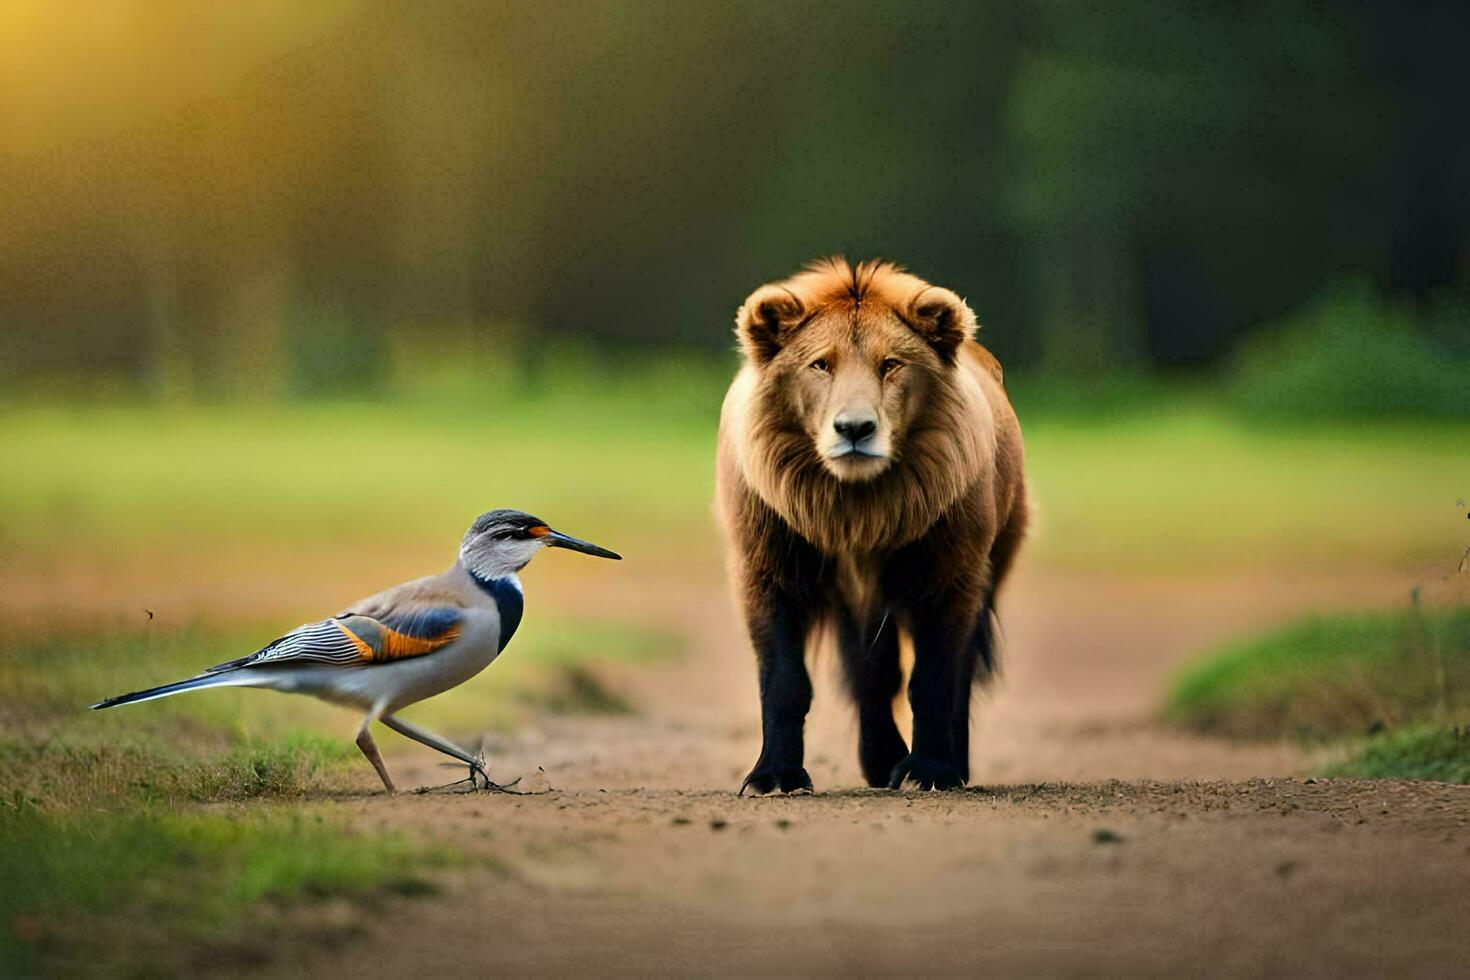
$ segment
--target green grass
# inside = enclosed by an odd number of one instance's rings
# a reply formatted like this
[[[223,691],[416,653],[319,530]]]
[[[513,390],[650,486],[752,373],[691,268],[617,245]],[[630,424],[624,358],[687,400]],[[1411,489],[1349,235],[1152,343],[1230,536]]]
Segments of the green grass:
[[[1039,507],[1037,549],[1050,562],[1084,567],[1205,571],[1246,566],[1320,567],[1344,562],[1369,565],[1421,562],[1449,563],[1470,545],[1470,524],[1455,501],[1470,494],[1470,426],[1432,423],[1284,426],[1246,423],[1206,404],[1161,404],[1157,413],[1091,421],[1042,415],[1026,427],[1028,473]]]
[[[1346,747],[1349,759],[1331,768],[1332,774],[1464,781],[1470,770],[1464,734],[1447,726],[1470,720],[1470,607],[1312,617],[1286,629],[1229,646],[1185,670],[1172,686],[1165,712],[1171,722],[1199,732],[1248,739],[1293,738],[1312,742],[1337,741]]]
[[[45,968],[49,971],[172,972],[189,965],[179,940],[246,941],[263,903],[294,906],[335,898],[372,902],[377,896],[422,894],[433,889],[426,872],[447,862],[449,856],[398,834],[361,835],[345,831],[338,820],[313,810],[284,811],[272,808],[222,812],[135,806],[125,812],[57,811],[17,793],[0,806],[0,923],[0,972],[10,975]]]
[[[1396,728],[1470,713],[1470,607],[1447,610],[1399,611],[1311,617],[1285,629],[1232,645],[1186,669],[1173,685],[1166,711],[1172,721],[1197,731],[1246,738],[1299,737],[1317,739],[1361,734],[1378,727]]]
[[[186,956],[250,940],[250,923],[258,921],[264,903],[284,909],[335,898],[371,905],[376,896],[424,893],[432,870],[450,863],[447,851],[393,832],[364,835],[350,829],[340,814],[310,799],[325,789],[342,785],[354,748],[311,732],[288,732],[277,740],[238,739],[232,744],[227,732],[165,720],[148,723],[118,739],[63,723],[11,725],[0,740],[0,781],[9,795],[0,802],[0,964],[0,973],[93,971],[132,973],[174,972],[188,967]],[[284,939],[300,932],[287,927],[274,933]]]
[[[76,726],[63,733],[40,734],[23,731],[0,738],[0,778],[5,786],[18,789],[48,805],[74,810],[137,803],[175,805],[188,802],[210,803],[262,799],[291,800],[349,785],[350,767],[361,762],[353,745],[345,739],[330,739],[311,731],[290,731],[274,739],[247,738],[233,745],[200,738],[197,730],[165,739],[166,728],[152,726],[122,739],[103,739]]]
[[[1325,771],[1327,775],[1360,778],[1405,778],[1463,784],[1470,784],[1470,728],[1418,727],[1371,737],[1358,747],[1348,759],[1329,766]]]
[[[85,709],[100,691],[141,685],[137,675],[152,668],[182,673],[183,662],[222,640],[193,629],[176,636],[116,635],[64,641],[39,639],[0,651],[0,782],[8,795],[0,809],[0,973],[44,971],[170,972],[186,968],[180,939],[214,945],[241,937],[264,901],[287,906],[332,897],[356,900],[371,894],[405,893],[439,857],[437,851],[394,834],[364,837],[350,832],[338,816],[320,809],[278,809],[278,803],[298,803],[348,780],[355,750],[348,741],[298,727],[290,712],[274,719],[269,738],[227,701],[164,702],[128,717]]]

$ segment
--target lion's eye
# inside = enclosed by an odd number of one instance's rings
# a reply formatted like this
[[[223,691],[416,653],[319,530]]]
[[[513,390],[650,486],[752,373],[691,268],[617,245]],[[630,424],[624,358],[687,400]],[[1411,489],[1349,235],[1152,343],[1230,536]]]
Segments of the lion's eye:
[[[829,362],[824,358],[819,358],[810,364],[810,367],[818,371],[825,372],[829,372]]]
[[[893,358],[888,358],[883,361],[880,366],[880,374],[884,377],[886,377],[903,365],[902,362]]]

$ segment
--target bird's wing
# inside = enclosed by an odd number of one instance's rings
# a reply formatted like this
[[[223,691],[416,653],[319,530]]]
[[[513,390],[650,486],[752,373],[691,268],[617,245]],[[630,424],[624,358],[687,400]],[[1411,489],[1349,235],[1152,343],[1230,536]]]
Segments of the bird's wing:
[[[343,667],[379,664],[425,655],[440,649],[457,639],[463,631],[465,609],[443,605],[413,605],[375,611],[375,615],[346,612],[330,619],[302,625],[253,654],[217,665],[209,673],[246,667],[307,664],[312,663]]]

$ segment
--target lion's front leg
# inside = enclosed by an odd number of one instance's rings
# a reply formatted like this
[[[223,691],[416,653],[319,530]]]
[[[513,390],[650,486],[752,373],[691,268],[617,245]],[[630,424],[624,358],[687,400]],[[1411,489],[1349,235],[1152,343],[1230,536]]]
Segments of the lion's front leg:
[[[805,662],[805,646],[809,625],[808,612],[790,596],[778,589],[769,589],[751,597],[747,604],[747,621],[758,660],[759,687],[761,704],[763,744],[759,759],[740,787],[741,796],[748,789],[756,793],[810,791],[813,785],[804,767],[804,723],[812,700],[812,688]]]
[[[910,609],[915,661],[907,693],[913,713],[912,752],[895,766],[889,780],[890,789],[910,785],[923,789],[949,790],[962,787],[967,781],[967,745],[957,745],[956,719],[960,714],[961,699],[969,698],[970,678],[968,649],[975,620],[974,603],[952,595],[921,603]]]
[[[902,688],[903,675],[900,660],[899,624],[887,609],[860,626],[857,614],[841,607],[836,614],[839,651],[851,693],[858,709],[860,766],[869,786],[887,787],[894,766],[908,754],[908,747],[894,719],[893,701]]]

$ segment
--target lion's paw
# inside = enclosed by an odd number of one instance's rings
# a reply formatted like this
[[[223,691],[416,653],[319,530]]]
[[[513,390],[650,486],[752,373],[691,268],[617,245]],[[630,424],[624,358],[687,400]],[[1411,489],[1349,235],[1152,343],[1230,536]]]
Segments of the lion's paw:
[[[813,784],[806,770],[800,766],[774,766],[758,763],[743,782],[738,795],[743,796],[748,790],[757,795],[766,795],[778,790],[784,794],[813,791]]]
[[[911,752],[893,768],[888,784],[890,789],[898,789],[909,786],[924,790],[953,790],[963,788],[966,781],[957,766],[951,762]]]

